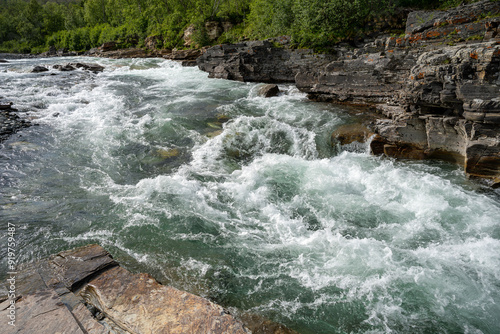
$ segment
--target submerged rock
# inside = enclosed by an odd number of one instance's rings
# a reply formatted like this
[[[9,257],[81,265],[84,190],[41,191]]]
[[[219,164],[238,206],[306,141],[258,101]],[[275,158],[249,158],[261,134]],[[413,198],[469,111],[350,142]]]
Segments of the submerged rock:
[[[163,159],[168,159],[178,157],[180,154],[180,150],[176,148],[172,149],[158,149],[156,152],[157,155]]]

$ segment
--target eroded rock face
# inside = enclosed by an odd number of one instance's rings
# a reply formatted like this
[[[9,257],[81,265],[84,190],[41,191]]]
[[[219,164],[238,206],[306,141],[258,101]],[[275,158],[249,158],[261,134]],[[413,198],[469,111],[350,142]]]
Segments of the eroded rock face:
[[[200,69],[209,73],[209,77],[216,78],[250,82],[266,82],[270,83],[283,82],[295,82],[295,75],[302,69],[307,69],[317,66],[325,65],[333,58],[327,55],[316,55],[310,50],[293,50],[275,47],[270,41],[254,41],[228,45],[220,45],[209,48],[202,56],[198,58],[197,62]]]
[[[405,34],[399,37],[381,36],[357,48],[340,45],[333,50],[331,55],[318,57],[309,50],[293,50],[275,47],[271,42],[251,42],[213,47],[197,60],[199,68],[208,72],[210,77],[243,81],[274,82],[293,82],[313,100],[375,106],[385,118],[376,122],[372,127],[378,136],[372,143],[372,152],[402,158],[422,159],[437,158],[464,164],[467,175],[491,179],[495,187],[500,179],[500,148],[499,144],[500,102],[500,2],[486,0],[446,11],[418,11],[409,14]]]

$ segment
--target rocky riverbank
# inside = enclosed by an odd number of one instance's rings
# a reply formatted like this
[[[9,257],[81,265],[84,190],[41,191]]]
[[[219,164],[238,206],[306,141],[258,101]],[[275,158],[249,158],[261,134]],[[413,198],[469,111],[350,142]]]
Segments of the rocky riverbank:
[[[106,250],[95,244],[62,252],[40,261],[21,266],[16,274],[8,276],[7,284],[0,287],[0,314],[3,319],[9,319],[10,314],[16,326],[4,325],[3,333],[69,333],[73,334],[80,333],[98,334],[103,333],[131,334],[138,333],[215,333],[274,333],[291,334],[296,333],[283,326],[255,316],[243,316],[245,324],[231,315],[228,311],[204,298],[160,284],[148,274],[134,274],[121,267]],[[10,312],[14,304],[15,312]]]
[[[242,81],[275,82],[293,82],[313,100],[363,105],[368,105],[379,113],[379,119],[371,125],[371,130],[377,134],[371,145],[373,153],[400,158],[423,159],[434,158],[454,161],[464,166],[467,175],[487,179],[493,187],[500,185],[500,2],[487,0],[445,11],[415,11],[408,15],[405,34],[400,36],[381,35],[356,46],[340,45],[334,48],[329,55],[316,54],[311,50],[298,50],[287,47],[287,40],[246,42],[232,45],[221,45],[210,48],[198,59],[198,68],[208,72],[210,77]]]

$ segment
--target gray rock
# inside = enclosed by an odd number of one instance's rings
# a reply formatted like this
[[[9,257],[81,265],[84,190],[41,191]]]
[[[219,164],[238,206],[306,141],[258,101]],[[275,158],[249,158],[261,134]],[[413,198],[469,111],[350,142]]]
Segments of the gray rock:
[[[38,73],[48,71],[50,70],[46,67],[42,66],[35,66],[32,70],[31,72],[34,73]]]
[[[277,85],[273,84],[267,84],[258,89],[258,95],[261,96],[262,96],[267,98],[277,96],[280,92],[279,88]]]
[[[196,60],[200,69],[209,73],[209,77],[249,82],[267,82],[271,83],[288,82],[295,82],[295,77],[300,69],[311,69],[316,66],[325,65],[333,60],[333,56],[327,55],[315,55],[312,50],[294,50],[275,47],[270,41],[255,41],[228,45],[219,45],[210,48]]]

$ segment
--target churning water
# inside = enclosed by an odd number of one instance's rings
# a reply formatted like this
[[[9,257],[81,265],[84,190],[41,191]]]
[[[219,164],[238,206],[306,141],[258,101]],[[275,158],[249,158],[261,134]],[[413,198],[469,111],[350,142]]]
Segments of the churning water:
[[[500,333],[500,193],[466,180],[461,169],[444,163],[404,162],[369,155],[361,144],[357,149],[337,149],[329,137],[338,126],[354,121],[352,113],[335,106],[310,102],[292,86],[282,86],[282,96],[266,99],[257,96],[258,85],[210,79],[196,68],[184,68],[173,62],[157,59],[115,60],[84,58],[14,60],[0,66],[0,95],[39,123],[0,144],[0,215],[3,246],[8,221],[18,226],[19,262],[30,261],[64,249],[98,242],[130,270],[151,272],[161,282],[205,296],[237,312],[250,312],[281,322],[302,333]],[[64,63],[70,61],[98,62],[107,68],[103,73],[93,74],[82,71],[29,74],[34,65]],[[1,273],[6,273],[6,246],[1,247]]]

